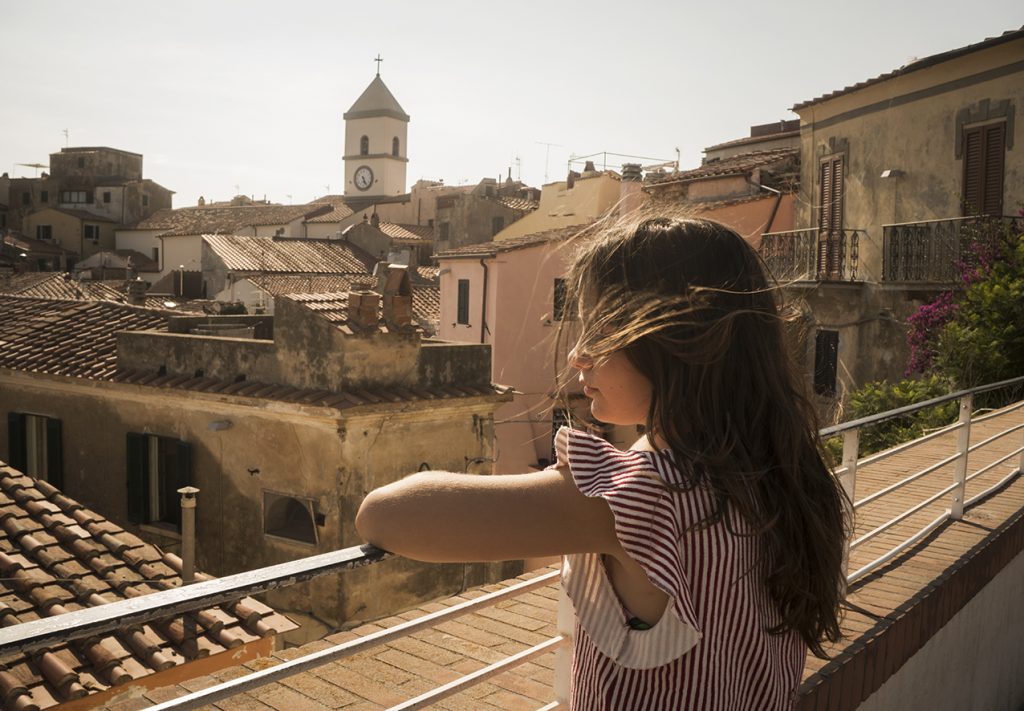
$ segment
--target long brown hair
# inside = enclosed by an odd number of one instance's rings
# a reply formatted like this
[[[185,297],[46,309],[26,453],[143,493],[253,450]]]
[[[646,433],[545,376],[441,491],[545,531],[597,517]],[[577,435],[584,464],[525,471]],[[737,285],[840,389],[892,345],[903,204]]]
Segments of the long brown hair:
[[[848,525],[848,499],[825,463],[817,433],[817,417],[784,343],[781,318],[757,252],[732,230],[709,220],[655,218],[631,228],[609,228],[583,245],[570,270],[567,286],[582,310],[583,332],[577,347],[596,359],[620,349],[654,385],[646,426],[649,438],[656,434],[680,460],[693,463],[690,486],[707,487],[716,497],[715,513],[696,525],[730,524],[729,510],[742,517],[765,542],[763,578],[783,620],[771,632],[798,631],[815,655],[825,656],[821,642],[840,639],[838,612],[844,591],[843,544]]]

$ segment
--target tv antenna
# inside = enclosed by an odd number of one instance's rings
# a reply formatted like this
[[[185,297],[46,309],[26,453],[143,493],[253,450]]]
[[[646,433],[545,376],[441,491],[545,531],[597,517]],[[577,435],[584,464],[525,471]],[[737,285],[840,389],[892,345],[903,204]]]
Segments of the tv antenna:
[[[548,166],[548,162],[550,154],[550,147],[564,147],[559,144],[555,144],[547,142],[539,141],[535,143],[546,146],[545,167],[544,182],[547,183],[549,182]]]
[[[63,135],[64,133],[65,139],[66,147],[69,147],[69,129],[66,128],[62,130]]]
[[[16,163],[15,166],[21,166],[34,168],[36,171],[36,177],[38,177],[38,170],[48,167],[44,164],[38,163]]]
[[[514,156],[514,161],[516,168],[516,180],[521,182],[521,159],[518,155]]]

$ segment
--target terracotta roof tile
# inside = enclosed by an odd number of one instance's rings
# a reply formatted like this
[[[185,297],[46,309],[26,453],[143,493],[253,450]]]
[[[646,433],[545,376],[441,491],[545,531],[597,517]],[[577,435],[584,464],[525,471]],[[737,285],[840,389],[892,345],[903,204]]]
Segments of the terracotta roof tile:
[[[667,173],[660,181],[651,183],[648,187],[654,188],[663,185],[704,178],[746,174],[756,169],[788,161],[795,161],[799,159],[799,148],[779,148],[757,151],[753,151],[709,162],[695,169],[674,173]]]
[[[338,195],[327,195],[313,201],[313,204],[319,204],[324,203],[328,204],[333,208],[329,211],[304,220],[307,223],[333,223],[340,222],[355,213],[346,203],[344,196]]]
[[[432,240],[433,236],[433,228],[428,226],[381,222],[378,227],[381,231],[394,239],[406,242],[428,242]]]
[[[180,586],[180,570],[165,553],[63,495],[50,484],[34,480],[0,463],[0,504],[4,513],[0,540],[0,618],[5,626]],[[42,706],[51,706],[185,662],[185,640],[181,620],[175,618],[108,635],[56,645],[41,654],[17,655],[0,660],[0,690],[5,708],[22,708],[30,700]],[[249,614],[235,615],[229,611],[237,606],[259,608],[259,604],[246,598],[237,604],[196,612],[200,633],[193,646],[199,657],[221,652],[257,638]],[[294,623],[267,608],[278,630],[294,629]]]
[[[298,219],[309,219],[330,211],[331,206],[327,204],[310,204],[306,205],[268,205],[197,207],[159,210],[132,227],[137,230],[159,230],[163,236],[217,234],[231,234],[246,228],[258,226],[284,225]]]
[[[536,201],[523,198],[507,196],[499,196],[492,199],[507,207],[514,210],[526,212],[536,210],[539,206],[539,201]]]
[[[554,229],[507,239],[463,246],[447,250],[434,255],[435,260],[446,258],[473,258],[493,256],[500,252],[526,248],[541,244],[567,240],[585,231],[590,223]]]
[[[233,271],[268,273],[312,274],[368,274],[377,261],[373,257],[347,242],[335,240],[286,239],[257,238],[232,235],[207,235],[202,238],[210,251],[223,262],[226,269]]]
[[[106,280],[100,281],[84,280],[80,281],[63,272],[27,272],[0,278],[0,294],[16,294],[29,297],[70,300],[103,300],[124,303],[127,298],[124,287],[125,280]]]

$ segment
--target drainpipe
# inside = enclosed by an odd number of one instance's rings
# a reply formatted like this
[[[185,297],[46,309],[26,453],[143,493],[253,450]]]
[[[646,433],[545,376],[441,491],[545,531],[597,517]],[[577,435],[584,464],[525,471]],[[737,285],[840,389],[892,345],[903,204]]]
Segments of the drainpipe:
[[[176,490],[181,496],[182,522],[181,526],[182,532],[182,585],[188,585],[195,581],[195,520],[196,496],[200,491],[197,487],[187,486]]]
[[[776,196],[776,200],[773,206],[771,213],[767,222],[765,231],[770,232],[772,231],[772,225],[779,209],[782,197],[781,191],[758,183],[756,184],[751,181],[748,176],[748,181],[755,185],[759,188],[774,193]]]
[[[486,319],[487,299],[488,277],[488,267],[486,263],[486,258],[481,258],[480,263],[483,269],[483,274],[481,324],[480,343],[485,344],[485,334],[487,330]]]

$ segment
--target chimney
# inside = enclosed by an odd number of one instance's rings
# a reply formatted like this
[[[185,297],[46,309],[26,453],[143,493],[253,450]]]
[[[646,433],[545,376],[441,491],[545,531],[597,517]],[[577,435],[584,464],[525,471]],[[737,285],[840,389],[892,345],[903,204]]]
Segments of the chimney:
[[[412,290],[408,266],[390,265],[386,268],[383,290],[383,316],[389,330],[404,330],[412,326]]]
[[[182,585],[188,585],[194,582],[195,578],[195,519],[196,497],[200,490],[190,485],[176,490],[181,496],[182,521],[181,525],[182,539]]]
[[[136,278],[127,282],[127,303],[134,305],[144,305],[147,288],[146,283],[139,278]]]
[[[627,163],[622,165],[622,179],[620,183],[620,197],[619,208],[620,214],[627,214],[641,207],[645,201],[645,195],[642,191],[642,166],[637,163]]]
[[[380,295],[372,291],[368,284],[354,284],[348,293],[347,306],[347,324],[355,331],[365,331],[377,328],[379,319],[378,310]]]
[[[380,222],[380,218],[378,213],[374,212],[371,217],[370,222],[371,225],[376,228],[379,228]]]
[[[588,160],[585,164],[583,172],[583,176],[589,176],[597,172],[593,161]]]

